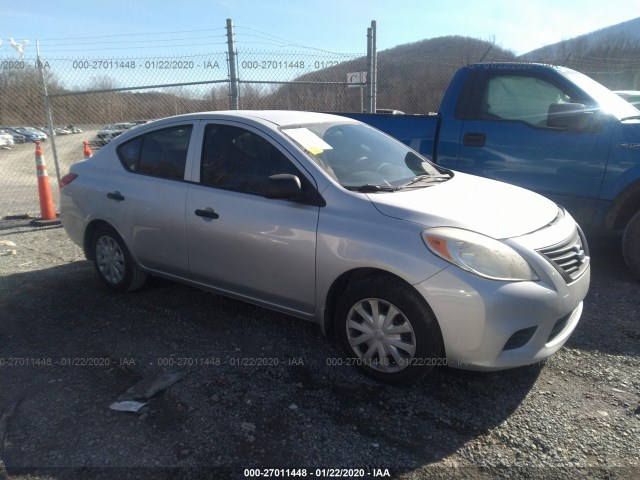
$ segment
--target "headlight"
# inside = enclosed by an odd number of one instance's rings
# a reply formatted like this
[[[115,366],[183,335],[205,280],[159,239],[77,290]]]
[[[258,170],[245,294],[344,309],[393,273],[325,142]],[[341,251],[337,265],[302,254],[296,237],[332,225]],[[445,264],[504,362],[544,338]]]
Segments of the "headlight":
[[[492,280],[515,281],[530,281],[539,279],[525,259],[509,246],[495,239],[471,231],[449,227],[438,227],[424,230],[422,234],[423,241],[432,252],[441,258],[467,271]]]

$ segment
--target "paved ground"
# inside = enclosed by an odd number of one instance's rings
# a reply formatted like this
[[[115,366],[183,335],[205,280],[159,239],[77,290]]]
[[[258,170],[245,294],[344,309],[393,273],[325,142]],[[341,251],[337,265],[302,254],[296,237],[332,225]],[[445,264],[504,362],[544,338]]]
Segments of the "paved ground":
[[[22,221],[0,221],[0,457],[6,464],[4,475],[36,478],[248,478],[246,468],[306,468],[307,478],[337,473],[372,478],[373,468],[388,469],[397,478],[612,478],[637,479],[640,472],[640,286],[626,271],[616,246],[605,241],[594,243],[592,285],[581,324],[566,346],[546,364],[484,375],[441,368],[420,384],[402,389],[376,384],[351,367],[339,365],[343,357],[333,340],[324,338],[316,325],[199,290],[155,278],[138,293],[118,295],[105,291],[79,249],[69,241],[60,227],[35,229]],[[108,406],[135,383],[174,371],[187,376],[154,396],[139,414],[111,411]],[[340,467],[358,469],[347,473],[327,470]]]

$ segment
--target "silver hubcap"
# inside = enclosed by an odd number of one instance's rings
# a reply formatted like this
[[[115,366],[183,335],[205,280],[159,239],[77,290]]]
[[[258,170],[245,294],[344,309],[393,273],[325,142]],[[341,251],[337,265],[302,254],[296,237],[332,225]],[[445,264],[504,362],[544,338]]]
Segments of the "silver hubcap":
[[[98,239],[96,246],[96,256],[98,268],[102,276],[110,283],[115,285],[123,281],[125,269],[123,253],[118,244],[112,237],[107,236],[103,236]]]
[[[346,325],[347,335],[351,348],[363,364],[381,372],[388,373],[398,372],[411,365],[416,349],[416,340],[414,331],[410,322],[400,310],[392,304],[381,299],[369,298],[358,302],[349,311]]]

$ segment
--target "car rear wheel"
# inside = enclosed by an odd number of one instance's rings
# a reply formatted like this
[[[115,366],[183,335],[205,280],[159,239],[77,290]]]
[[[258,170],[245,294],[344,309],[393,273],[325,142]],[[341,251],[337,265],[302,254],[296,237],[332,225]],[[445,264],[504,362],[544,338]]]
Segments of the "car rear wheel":
[[[421,379],[432,370],[434,366],[444,364],[441,332],[433,314],[426,303],[411,286],[391,277],[375,277],[361,279],[349,287],[338,303],[336,314],[336,331],[342,347],[358,366],[368,375],[380,381],[396,384],[411,384]]]
[[[625,229],[622,242],[624,259],[628,267],[636,279],[640,280],[640,210],[631,219]]]
[[[133,259],[123,240],[113,227],[106,225],[102,225],[94,233],[92,243],[92,252],[95,269],[103,283],[112,290],[123,292],[132,291],[142,287],[148,278],[148,274],[140,269]]]

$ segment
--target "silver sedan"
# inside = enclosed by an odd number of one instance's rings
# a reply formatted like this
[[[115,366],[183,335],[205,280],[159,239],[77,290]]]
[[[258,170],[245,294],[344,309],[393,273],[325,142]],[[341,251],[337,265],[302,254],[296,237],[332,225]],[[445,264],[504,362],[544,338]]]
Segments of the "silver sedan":
[[[569,214],[544,197],[516,187],[440,168],[401,143],[362,123],[328,114],[282,111],[237,111],[193,114],[162,119],[124,132],[90,158],[73,165],[61,183],[62,222],[71,239],[83,248],[106,287],[123,292],[140,288],[150,274],[166,277],[317,322],[326,334],[335,335],[350,358],[368,374],[381,381],[402,384],[416,382],[437,365],[484,370],[510,368],[539,361],[559,350],[578,324],[590,279],[589,251],[581,231]]]

